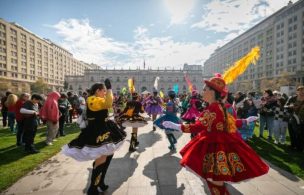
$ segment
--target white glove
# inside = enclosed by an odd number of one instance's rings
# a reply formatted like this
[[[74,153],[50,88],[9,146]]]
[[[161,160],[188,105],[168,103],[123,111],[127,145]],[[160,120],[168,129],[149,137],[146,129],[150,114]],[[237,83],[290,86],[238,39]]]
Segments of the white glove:
[[[248,125],[250,122],[253,122],[257,120],[259,118],[256,116],[251,116],[245,119],[247,122]]]
[[[165,128],[172,129],[179,131],[181,131],[181,125],[179,124],[174,123],[170,121],[164,121],[162,124]]]

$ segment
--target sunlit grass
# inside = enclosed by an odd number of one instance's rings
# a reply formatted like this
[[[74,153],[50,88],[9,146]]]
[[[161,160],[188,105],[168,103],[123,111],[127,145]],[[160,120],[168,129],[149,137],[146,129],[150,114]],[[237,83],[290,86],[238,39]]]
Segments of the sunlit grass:
[[[2,191],[14,183],[20,178],[25,175],[36,167],[43,162],[53,156],[60,151],[61,147],[77,136],[80,130],[76,124],[71,125],[67,124],[65,128],[66,136],[58,138],[58,141],[54,142],[52,146],[46,146],[45,142],[46,138],[46,130],[45,126],[39,128],[35,138],[35,144],[36,148],[40,150],[40,153],[29,155],[24,152],[24,147],[16,147],[16,135],[12,134],[8,128],[4,128],[0,129],[0,185],[0,192]]]

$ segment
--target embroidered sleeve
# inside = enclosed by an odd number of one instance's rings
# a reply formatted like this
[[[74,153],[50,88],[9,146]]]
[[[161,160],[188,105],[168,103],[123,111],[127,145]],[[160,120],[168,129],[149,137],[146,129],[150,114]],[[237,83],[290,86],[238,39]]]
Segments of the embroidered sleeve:
[[[211,131],[211,127],[213,122],[216,117],[216,113],[214,112],[210,112],[209,110],[205,110],[202,114],[196,121],[194,124],[186,124],[181,126],[182,131],[184,132],[193,133],[197,133],[205,130],[210,131]]]

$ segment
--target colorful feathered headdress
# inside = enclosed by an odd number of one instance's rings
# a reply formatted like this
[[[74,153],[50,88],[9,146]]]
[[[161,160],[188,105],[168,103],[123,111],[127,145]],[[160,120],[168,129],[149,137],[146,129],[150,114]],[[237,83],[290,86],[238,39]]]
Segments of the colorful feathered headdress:
[[[251,63],[256,64],[256,63],[260,56],[260,50],[259,46],[255,46],[257,47],[252,48],[252,50],[245,56],[239,60],[234,63],[234,65],[226,70],[223,75],[223,79],[225,80],[226,84],[229,84],[236,80],[238,76],[245,72],[247,68]]]

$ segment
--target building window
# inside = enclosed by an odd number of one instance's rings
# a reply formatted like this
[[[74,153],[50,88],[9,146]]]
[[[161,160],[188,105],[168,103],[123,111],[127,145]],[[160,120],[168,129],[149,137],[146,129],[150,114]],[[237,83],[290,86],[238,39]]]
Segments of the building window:
[[[11,34],[13,35],[17,35],[17,31],[11,28],[10,31],[11,29]]]
[[[26,40],[26,35],[22,34],[21,33],[21,38],[22,40]]]
[[[6,34],[7,33],[2,32],[0,32],[0,37],[4,38],[5,40]]]
[[[2,53],[6,53],[6,49],[1,47],[0,48],[0,52]]]
[[[288,30],[288,32],[291,32],[292,31],[292,27],[289,27]]]
[[[288,20],[288,24],[291,24],[292,22],[292,18],[291,18]]]
[[[1,23],[0,24],[0,29],[5,30],[5,25]]]

